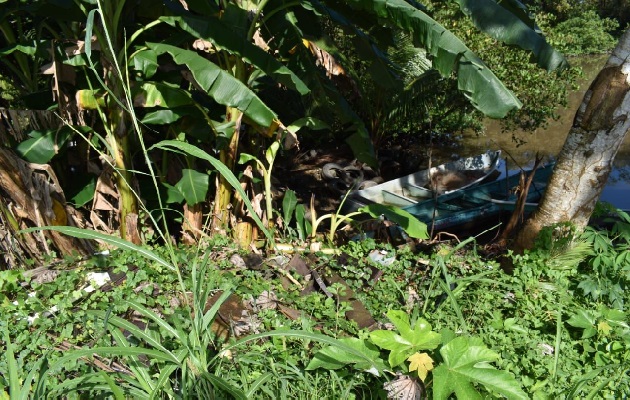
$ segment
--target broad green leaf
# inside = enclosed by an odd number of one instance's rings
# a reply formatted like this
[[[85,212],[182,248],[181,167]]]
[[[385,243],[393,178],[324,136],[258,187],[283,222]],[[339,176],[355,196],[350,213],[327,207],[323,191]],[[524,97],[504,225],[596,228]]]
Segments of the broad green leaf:
[[[434,57],[433,66],[439,71],[442,76],[447,77],[453,73],[457,75],[458,87],[474,106],[486,115],[493,118],[502,118],[510,111],[522,107],[521,103],[487,67],[458,37],[420,10],[403,0],[350,0],[345,2],[352,7],[374,14],[384,21],[394,24],[400,28],[411,33],[413,38]]]
[[[167,192],[166,203],[169,204],[176,203],[180,203],[184,201],[185,200],[183,195],[181,191],[177,188],[163,181],[162,185],[167,188]]]
[[[410,325],[409,316],[405,311],[399,310],[389,310],[386,314],[388,318],[396,328],[401,335],[406,336],[411,336],[413,332]]]
[[[568,68],[568,63],[564,56],[551,47],[540,33],[528,23],[533,23],[521,8],[505,7],[505,2],[497,2],[493,0],[456,0],[463,12],[469,16],[477,28],[494,38],[510,45],[515,45],[532,52],[539,66],[550,71],[560,68]],[[524,22],[523,18],[528,18]]]
[[[521,386],[510,373],[496,369],[489,364],[497,360],[499,355],[485,346],[480,338],[459,337],[454,339],[440,349],[443,361],[433,372],[433,391],[434,399],[440,400],[449,398],[454,393],[459,399],[481,399],[482,395],[477,390],[474,385],[481,384],[489,391],[500,394],[510,399],[528,399],[527,394],[522,390]]]
[[[153,107],[174,108],[189,105],[193,103],[189,93],[174,86],[165,83],[157,82],[143,82],[140,86],[132,90],[134,105],[138,107]]]
[[[19,52],[30,56],[35,55],[38,51],[40,49],[44,46],[48,49],[50,44],[48,41],[32,41],[33,45],[15,44],[11,45],[0,50],[0,56],[5,56],[15,52]]]
[[[389,361],[391,366],[395,367],[401,364],[410,356],[420,350],[429,350],[434,349],[441,343],[441,336],[438,332],[433,332],[430,325],[426,320],[419,318],[413,327],[410,326],[408,316],[404,311],[396,310],[391,310],[386,314],[398,330],[398,333],[386,330],[378,330],[374,331],[369,335],[372,342],[381,348],[390,350]]]
[[[387,206],[379,204],[371,204],[359,209],[359,211],[369,213],[372,217],[377,218],[383,215],[389,220],[397,224],[411,237],[419,239],[428,239],[427,225],[419,220],[411,214],[406,211],[396,207]]]
[[[392,331],[378,330],[371,333],[370,336],[371,341],[379,347],[384,349],[391,350],[388,359],[390,366],[393,368],[403,363],[409,356],[415,352],[412,344],[408,339],[403,337]]]
[[[264,103],[259,97],[240,81],[213,63],[193,51],[185,50],[175,46],[156,43],[147,43],[147,46],[160,55],[166,53],[170,54],[178,65],[186,65],[201,88],[207,92],[214,100],[220,104],[236,108],[241,111],[254,122],[265,127],[271,126],[277,118],[276,114],[268,107]]]
[[[506,330],[510,330],[518,332],[525,334],[528,334],[528,330],[520,325],[517,324],[517,319],[515,318],[506,318],[504,322],[504,327]]]
[[[275,158],[280,146],[280,144],[278,141],[274,141],[266,151],[265,153],[265,157],[268,164],[268,165],[272,165],[275,159]]]
[[[271,55],[252,43],[249,39],[241,36],[219,18],[209,15],[198,17],[188,15],[179,17],[169,16],[161,17],[160,20],[174,26],[176,24],[182,29],[196,37],[209,41],[216,47],[227,51],[232,54],[239,56],[248,63],[255,66],[279,83],[296,90],[303,95],[309,93],[309,89],[303,81],[288,68],[282,64]]]
[[[362,360],[371,366],[365,370],[374,371],[379,371],[378,367],[377,360],[373,359],[369,353],[367,354],[363,351],[347,344],[340,340],[327,335],[300,330],[286,330],[276,330],[247,336],[232,343],[224,346],[223,350],[230,350],[246,343],[258,340],[264,338],[280,337],[286,339],[296,339],[309,340],[336,347]],[[213,358],[218,359],[218,355]]]
[[[90,110],[94,110],[105,107],[105,100],[106,91],[98,89],[94,90],[90,89],[81,89],[77,91],[75,97],[77,105],[80,109]]]
[[[34,232],[40,230],[48,230],[57,231],[70,236],[82,239],[97,240],[103,241],[116,247],[134,252],[150,260],[154,261],[160,265],[174,271],[174,267],[151,251],[145,248],[136,245],[123,239],[91,230],[67,226],[47,226],[45,227],[37,227],[29,228],[19,231],[26,233]]]
[[[284,195],[282,205],[284,226],[288,226],[291,222],[293,214],[296,209],[297,205],[297,196],[293,190],[287,190]]]
[[[155,111],[148,112],[142,119],[142,123],[147,124],[165,125],[174,123],[180,119],[184,116],[193,114],[196,110],[189,107],[178,107],[180,108],[159,109]]]
[[[574,313],[567,321],[568,324],[574,327],[583,328],[583,329],[590,328],[594,326],[597,320],[596,316],[592,312],[582,309],[578,309]]]
[[[141,72],[144,78],[147,79],[151,78],[157,70],[158,65],[157,58],[157,54],[153,51],[149,49],[146,49],[134,54],[132,58],[133,65],[135,70]]]
[[[81,207],[93,200],[96,187],[96,180],[93,176],[86,185],[82,187],[82,189],[71,198],[71,202],[77,207]]]
[[[288,131],[295,133],[299,131],[300,129],[305,127],[312,130],[319,130],[330,129],[330,126],[326,123],[316,118],[310,117],[305,117],[297,120],[290,124],[287,128]]]
[[[259,160],[253,155],[245,153],[241,153],[239,156],[238,164],[244,164],[250,161],[254,161],[259,162]]]
[[[211,163],[214,168],[218,171],[239,194],[243,200],[246,207],[259,228],[272,243],[273,237],[270,232],[266,229],[264,225],[256,213],[251,202],[241,186],[239,181],[230,169],[229,169],[219,160],[211,156],[206,152],[199,148],[188,143],[171,140],[165,140],[153,145],[149,150],[156,148],[170,151],[181,152],[199,158],[203,159]]]
[[[355,368],[373,373],[378,377],[386,367],[380,360],[380,352],[374,345],[358,338],[341,338],[340,342],[362,353],[364,357],[360,357],[337,346],[329,346],[317,352],[306,368],[307,370],[311,370],[319,368],[332,369],[332,370],[341,368],[349,364],[353,364]],[[373,360],[373,362],[366,362],[366,358]],[[374,365],[378,365],[378,369],[374,369]]]
[[[174,185],[182,194],[188,205],[194,205],[204,201],[206,197],[209,187],[209,176],[207,173],[203,173],[190,169],[182,169],[182,178]]]
[[[43,132],[39,131],[32,131],[27,135],[31,138],[26,140],[17,145],[16,150],[19,155],[26,160],[33,163],[46,164],[56,155],[59,150],[66,142],[71,134],[66,128],[58,131],[54,130],[48,130]]]

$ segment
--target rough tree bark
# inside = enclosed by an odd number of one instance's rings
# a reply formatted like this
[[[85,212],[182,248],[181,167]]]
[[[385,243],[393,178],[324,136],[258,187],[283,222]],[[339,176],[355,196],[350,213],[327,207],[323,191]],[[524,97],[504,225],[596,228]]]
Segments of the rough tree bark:
[[[571,222],[579,228],[585,227],[605,185],[612,168],[614,158],[630,127],[630,29],[624,34],[604,67],[589,88],[575,116],[573,124],[563,147],[558,156],[554,171],[539,208],[524,225],[518,234],[513,246],[517,251],[532,247],[535,239],[542,228],[561,222]]]

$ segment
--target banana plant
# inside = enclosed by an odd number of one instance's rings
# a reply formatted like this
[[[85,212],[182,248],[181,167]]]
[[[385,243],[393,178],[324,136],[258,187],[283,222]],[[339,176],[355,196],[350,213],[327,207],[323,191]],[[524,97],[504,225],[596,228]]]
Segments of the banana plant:
[[[418,3],[401,0],[340,1],[334,0],[312,0],[289,2],[282,0],[154,2],[143,0],[137,5],[124,1],[81,0],[65,4],[59,29],[43,28],[38,31],[35,23],[48,12],[60,13],[41,0],[22,10],[30,16],[24,20],[36,38],[56,45],[57,64],[73,69],[77,76],[73,90],[79,105],[101,118],[94,130],[95,137],[102,133],[102,145],[111,160],[120,197],[120,227],[122,236],[136,241],[138,227],[131,223],[141,205],[136,188],[137,169],[147,173],[156,193],[166,182],[172,156],[162,155],[162,165],[158,170],[144,142],[177,139],[212,150],[229,170],[235,171],[240,152],[248,152],[262,160],[261,151],[287,131],[284,121],[306,116],[327,118],[343,127],[338,134],[349,143],[357,158],[372,165],[376,163],[368,129],[348,100],[349,91],[360,97],[362,88],[351,85],[358,80],[353,64],[356,59],[368,65],[369,76],[378,85],[394,91],[401,87],[400,78],[386,51],[396,30],[406,31],[415,43],[426,50],[433,68],[445,77],[454,76],[460,89],[473,105],[489,116],[500,117],[521,105],[519,101],[463,42],[431,17]],[[517,0],[497,3],[492,0],[459,1],[458,5],[483,29],[493,33],[496,38],[531,50],[540,65],[548,69],[561,68],[566,62],[541,37],[533,21]],[[254,228],[245,215],[231,215],[234,199],[232,186],[219,174],[214,188],[213,225],[220,230],[231,226],[238,236],[254,237]],[[34,67],[23,60],[33,61],[31,41],[5,33],[0,53],[0,63],[11,62],[13,66],[0,71],[18,77],[18,70]],[[273,103],[273,96],[292,96],[300,106],[296,107]],[[12,28],[11,15],[1,14],[0,29]],[[183,155],[188,170],[202,170],[206,164],[196,164]],[[65,48],[80,43],[83,48],[69,55]],[[21,2],[8,0],[3,5],[17,7]],[[340,89],[342,80],[350,84],[350,89]],[[340,37],[353,46],[341,46]],[[157,209],[165,209],[158,196]],[[50,145],[50,140],[41,140],[41,146]],[[500,11],[501,18],[491,16]]]

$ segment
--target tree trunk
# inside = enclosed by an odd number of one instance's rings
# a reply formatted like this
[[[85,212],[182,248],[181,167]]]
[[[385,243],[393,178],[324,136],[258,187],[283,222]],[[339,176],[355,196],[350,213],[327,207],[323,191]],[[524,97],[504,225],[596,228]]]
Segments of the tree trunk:
[[[586,93],[581,105],[576,114],[571,130],[559,155],[551,178],[539,208],[525,224],[517,236],[514,245],[514,250],[521,251],[527,248],[531,248],[537,235],[543,227],[562,222],[570,222],[583,229],[588,221],[611,172],[614,158],[630,127],[630,75],[630,30],[625,32],[615,50]]]

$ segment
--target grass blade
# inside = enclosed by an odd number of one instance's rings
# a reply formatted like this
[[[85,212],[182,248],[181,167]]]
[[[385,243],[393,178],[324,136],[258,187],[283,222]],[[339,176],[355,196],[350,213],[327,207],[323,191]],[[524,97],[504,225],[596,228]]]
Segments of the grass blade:
[[[6,345],[6,349],[5,353],[8,370],[8,374],[9,392],[13,397],[15,394],[20,393],[19,400],[23,399],[27,400],[27,397],[22,397],[22,391],[20,385],[18,374],[18,367],[17,363],[15,359],[13,347],[8,329],[6,326],[3,326],[3,332],[4,340]]]
[[[156,339],[145,333],[132,323],[116,316],[109,316],[108,321],[111,324],[117,327],[128,331],[137,338],[144,341],[152,347],[159,350],[155,350],[165,355],[158,358],[178,364],[181,362],[172,352],[167,349]],[[102,311],[88,311],[89,314],[104,318],[106,313]],[[126,349],[134,349],[130,347]]]
[[[124,250],[129,250],[137,253],[148,259],[156,262],[160,265],[172,270],[176,268],[151,251],[145,248],[136,245],[123,239],[91,230],[68,226],[47,226],[45,227],[33,227],[18,231],[21,233],[28,233],[41,230],[48,230],[57,231],[64,234],[81,239],[100,240]]]
[[[234,398],[238,399],[247,400],[248,398],[242,390],[223,379],[215,375],[211,374],[207,372],[202,372],[201,377],[209,382],[212,386],[220,389],[226,392],[231,394]]]
[[[172,337],[182,339],[183,335],[169,324],[157,314],[153,311],[149,309],[137,302],[132,300],[127,300],[127,303],[132,306],[135,310],[139,312],[146,317],[152,320],[169,333]]]

